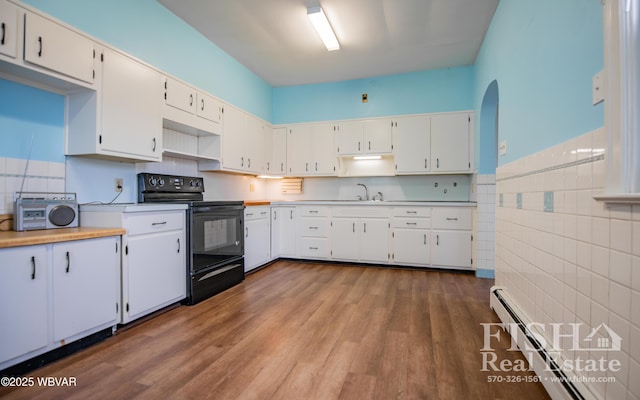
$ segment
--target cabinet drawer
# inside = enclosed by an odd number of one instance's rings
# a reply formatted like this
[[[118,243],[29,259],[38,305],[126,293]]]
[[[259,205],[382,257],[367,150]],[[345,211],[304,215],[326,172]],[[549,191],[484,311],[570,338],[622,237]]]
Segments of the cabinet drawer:
[[[327,217],[329,214],[329,208],[320,206],[316,207],[308,206],[297,207],[299,214],[299,216],[304,217]]]
[[[246,207],[244,213],[245,220],[248,221],[267,218],[269,217],[269,207],[265,206],[252,206],[250,207]]]
[[[298,225],[299,231],[298,231],[300,236],[311,237],[327,237],[329,228],[329,222],[328,218],[301,218]]]
[[[328,239],[324,238],[300,238],[298,241],[298,252],[300,257],[324,258],[328,258],[329,252]]]
[[[185,211],[176,211],[174,212],[150,212],[126,214],[125,217],[125,224],[127,231],[127,235],[131,236],[135,235],[184,229],[185,219]]]
[[[427,218],[406,218],[403,217],[399,218],[393,218],[392,227],[395,228],[420,229],[429,229],[430,225],[430,220]]]
[[[393,209],[392,215],[395,217],[429,217],[430,215],[431,208],[427,207],[397,207]]]
[[[433,208],[431,217],[432,221],[432,228],[437,229],[468,230],[472,230],[472,209],[468,208],[455,208],[439,207],[437,208]]]

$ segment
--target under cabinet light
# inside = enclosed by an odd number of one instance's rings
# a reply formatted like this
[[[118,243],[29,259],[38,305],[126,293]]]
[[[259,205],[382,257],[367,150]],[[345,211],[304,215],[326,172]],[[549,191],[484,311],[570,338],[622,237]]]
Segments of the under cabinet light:
[[[371,155],[369,156],[354,156],[353,159],[356,160],[379,160],[383,157],[379,155]]]
[[[325,45],[328,51],[340,50],[340,46],[336,36],[321,6],[308,7],[308,16],[312,24]]]

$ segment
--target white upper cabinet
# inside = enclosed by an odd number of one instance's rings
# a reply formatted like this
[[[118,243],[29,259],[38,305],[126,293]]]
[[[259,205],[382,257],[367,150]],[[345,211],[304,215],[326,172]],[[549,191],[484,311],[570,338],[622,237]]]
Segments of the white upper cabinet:
[[[196,110],[197,94],[195,89],[177,80],[170,78],[165,78],[164,85],[164,98],[166,105],[173,107],[191,114],[195,114]]]
[[[204,136],[214,134],[220,134],[222,130],[223,112],[223,103],[213,97],[206,94],[176,79],[169,77],[165,77],[163,84],[163,94],[164,104],[162,115],[164,126],[170,129],[190,134],[196,136]]]
[[[283,127],[279,128],[273,128],[267,125],[264,130],[264,171],[266,174],[277,175],[283,175],[287,173],[287,147],[287,129]]]
[[[0,1],[0,55],[4,55],[13,58],[17,58],[18,40],[18,7],[5,1]]]
[[[263,168],[264,155],[263,154],[263,127],[264,123],[259,119],[241,110],[231,106],[226,106],[225,112],[224,132],[222,140],[222,169],[243,172],[261,173]]]
[[[341,122],[334,125],[335,138],[338,155],[379,154],[389,154],[392,150],[392,146],[391,119],[375,119],[373,120],[358,120]]]
[[[393,142],[395,161],[395,169],[397,174],[420,174],[430,172],[430,162],[431,155],[430,148],[431,126],[431,120],[429,116],[420,115],[393,119]]]
[[[160,85],[161,77],[158,72],[135,60],[115,51],[105,49],[103,54],[102,71],[102,110],[101,151],[127,154],[134,158],[138,158],[149,161],[160,161],[162,157],[162,131],[160,93]]]
[[[213,97],[201,92],[197,92],[196,114],[200,117],[213,122],[216,124],[220,124],[222,122],[223,104],[219,101]]]
[[[335,156],[333,123],[314,123],[312,124],[301,124],[290,127],[287,139],[287,165],[289,169],[288,175],[301,176],[326,176],[335,175]]]
[[[471,171],[470,152],[471,114],[466,112],[464,113],[436,114],[431,117],[431,171],[440,173],[449,172],[467,172]]]
[[[25,33],[24,56],[25,61],[88,83],[93,83],[95,79],[94,64],[95,51],[94,42],[83,36],[67,28],[31,12],[25,12]]]
[[[89,90],[74,92],[67,96],[67,155],[86,155],[96,157],[138,161],[162,161],[161,76],[157,71],[119,52],[104,48],[100,55],[102,67],[102,77],[100,89],[96,91]]]
[[[371,154],[388,154],[392,152],[392,119],[375,119],[373,120],[367,120],[363,121],[363,152]]]
[[[363,145],[363,121],[346,121],[334,125],[335,139],[338,155],[353,155],[362,153]]]

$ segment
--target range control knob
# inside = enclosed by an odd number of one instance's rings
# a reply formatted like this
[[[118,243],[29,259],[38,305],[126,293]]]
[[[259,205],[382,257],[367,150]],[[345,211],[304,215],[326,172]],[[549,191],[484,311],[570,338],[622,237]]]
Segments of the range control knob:
[[[152,186],[156,186],[157,182],[157,178],[156,178],[152,176],[152,177],[149,178],[149,184]]]
[[[163,178],[160,178],[159,181],[159,186],[164,186],[165,184],[165,182]]]

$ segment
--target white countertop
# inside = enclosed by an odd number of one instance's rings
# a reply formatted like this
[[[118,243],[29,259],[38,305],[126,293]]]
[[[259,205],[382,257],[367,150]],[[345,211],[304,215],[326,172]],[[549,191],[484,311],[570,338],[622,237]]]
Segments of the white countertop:
[[[409,201],[405,200],[393,201],[376,201],[370,200],[366,201],[356,200],[288,200],[286,201],[271,201],[270,205],[328,205],[351,206],[414,206],[445,207],[476,207],[477,203],[475,202],[461,202],[457,201],[452,202],[440,201]]]
[[[185,204],[159,203],[115,203],[111,204],[80,204],[80,212],[84,211],[101,212],[140,212],[163,211],[186,210],[188,206]]]

